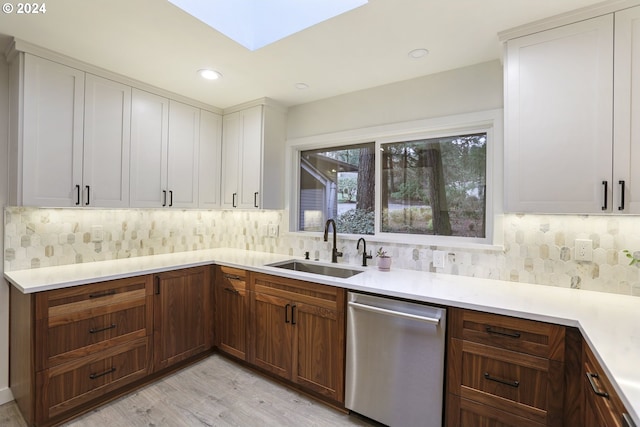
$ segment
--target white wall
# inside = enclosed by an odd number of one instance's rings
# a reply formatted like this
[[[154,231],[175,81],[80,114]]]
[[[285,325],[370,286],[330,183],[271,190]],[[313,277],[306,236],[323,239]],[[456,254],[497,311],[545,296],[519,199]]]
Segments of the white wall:
[[[7,190],[8,182],[7,178],[8,168],[7,158],[8,156],[8,140],[9,88],[8,66],[2,57],[0,60],[0,205],[3,211],[7,203],[7,198],[8,194]],[[0,404],[4,403],[13,399],[12,395],[8,387],[8,354],[9,340],[8,336],[9,316],[9,286],[2,277],[3,269],[3,263],[0,263]],[[0,235],[3,235],[4,225],[4,215],[0,221]],[[2,247],[2,255],[4,258],[4,247]]]
[[[467,67],[351,93],[289,108],[287,138],[289,139],[380,125],[494,109],[503,107],[503,70],[501,62],[496,60]]]

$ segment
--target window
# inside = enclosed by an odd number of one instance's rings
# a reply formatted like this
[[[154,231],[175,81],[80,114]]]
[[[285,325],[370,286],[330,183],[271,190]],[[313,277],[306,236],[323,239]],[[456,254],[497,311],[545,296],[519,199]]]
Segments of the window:
[[[331,149],[300,151],[299,214],[299,231],[323,231],[326,220],[330,218],[336,219],[337,232],[351,234],[374,234],[375,178],[375,143],[367,143]]]
[[[501,196],[492,190],[501,184],[501,170],[493,166],[502,158],[501,142],[502,110],[482,112],[357,130],[306,138],[290,142],[295,168],[297,187],[290,195],[296,199],[290,217],[294,230],[302,232],[323,232],[327,219],[336,219],[338,233],[345,235],[367,235],[385,241],[443,245],[452,244],[492,244],[501,237],[494,234],[493,215],[500,211]],[[341,141],[364,141],[341,143]]]
[[[381,144],[382,162],[380,232],[412,234],[425,234],[481,238],[485,238],[486,186],[486,133]]]

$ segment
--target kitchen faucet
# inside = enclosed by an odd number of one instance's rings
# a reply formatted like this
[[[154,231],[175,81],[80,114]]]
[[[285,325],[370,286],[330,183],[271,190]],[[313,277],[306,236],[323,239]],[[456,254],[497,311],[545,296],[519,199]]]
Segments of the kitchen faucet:
[[[357,242],[357,249],[359,249],[360,244],[361,240],[363,244],[363,251],[362,266],[365,267],[367,266],[367,259],[372,259],[372,255],[371,254],[367,255],[366,250],[366,242],[364,238],[359,238]]]
[[[327,242],[328,240],[328,235],[329,225],[332,224],[333,226],[333,244],[331,260],[332,263],[337,263],[337,258],[343,256],[343,253],[337,250],[336,241],[336,225],[334,219],[328,219],[326,222],[324,232],[324,241]]]

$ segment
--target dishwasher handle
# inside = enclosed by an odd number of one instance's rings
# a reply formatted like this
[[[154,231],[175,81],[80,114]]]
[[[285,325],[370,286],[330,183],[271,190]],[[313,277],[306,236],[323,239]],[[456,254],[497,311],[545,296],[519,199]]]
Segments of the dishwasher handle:
[[[435,325],[439,325],[440,321],[440,318],[427,317],[423,316],[406,313],[374,306],[349,301],[348,304],[349,306],[354,308],[372,312],[391,316],[414,320],[431,324]]]

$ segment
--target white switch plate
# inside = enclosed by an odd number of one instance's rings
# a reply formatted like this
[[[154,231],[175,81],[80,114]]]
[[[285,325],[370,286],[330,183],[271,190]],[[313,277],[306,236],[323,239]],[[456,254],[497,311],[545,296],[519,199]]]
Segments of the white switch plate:
[[[268,226],[268,236],[271,237],[278,237],[279,227],[278,225],[270,224]]]
[[[575,261],[592,261],[593,255],[592,240],[588,239],[575,239]]]
[[[95,225],[91,226],[91,241],[94,242],[102,242],[104,239],[104,234],[102,225]]]
[[[445,268],[447,252],[446,251],[442,251],[434,250],[433,253],[433,266],[436,268]]]

